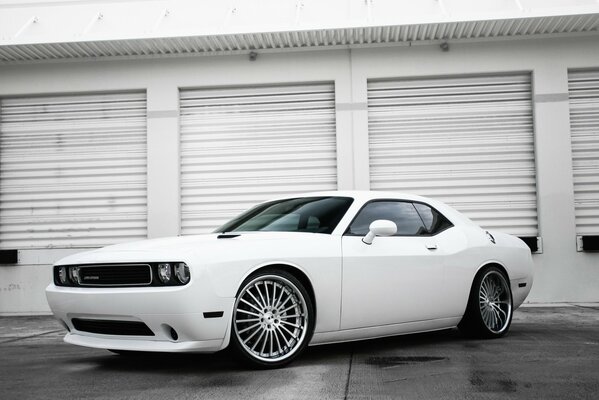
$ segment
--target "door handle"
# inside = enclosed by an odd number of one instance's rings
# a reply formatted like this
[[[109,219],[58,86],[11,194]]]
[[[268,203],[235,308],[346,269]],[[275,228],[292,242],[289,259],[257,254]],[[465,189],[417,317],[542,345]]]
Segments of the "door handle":
[[[435,244],[426,244],[426,248],[429,250],[435,250],[437,249],[437,245]]]

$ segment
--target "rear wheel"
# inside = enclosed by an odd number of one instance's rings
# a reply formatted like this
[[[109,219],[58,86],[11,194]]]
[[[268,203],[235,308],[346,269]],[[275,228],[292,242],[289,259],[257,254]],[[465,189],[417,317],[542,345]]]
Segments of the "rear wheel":
[[[494,266],[490,266],[481,270],[475,278],[472,286],[465,315],[458,326],[461,332],[468,336],[474,337],[491,338],[496,338],[505,335],[509,329],[512,318],[512,295],[508,279],[505,275],[502,270]]]
[[[250,277],[243,283],[236,300],[232,320],[231,340],[233,347],[242,359],[254,367],[263,368],[273,368],[280,367],[289,363],[303,351],[309,342],[314,326],[314,315],[312,302],[306,290],[300,281],[292,275],[284,271],[274,270],[259,273]]]

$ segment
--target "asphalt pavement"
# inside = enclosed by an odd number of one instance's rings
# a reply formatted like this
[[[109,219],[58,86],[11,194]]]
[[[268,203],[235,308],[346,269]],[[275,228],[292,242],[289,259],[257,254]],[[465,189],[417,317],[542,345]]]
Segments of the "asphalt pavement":
[[[509,335],[492,341],[465,339],[455,330],[333,345],[312,347],[294,363],[284,369],[261,371],[248,370],[236,363],[227,352],[209,355],[163,354],[123,357],[103,350],[89,349],[65,344],[62,340],[64,329],[50,317],[0,317],[0,399],[161,399],[384,399],[388,398],[405,399],[599,399],[599,304],[567,304],[559,307],[527,307],[516,310]]]

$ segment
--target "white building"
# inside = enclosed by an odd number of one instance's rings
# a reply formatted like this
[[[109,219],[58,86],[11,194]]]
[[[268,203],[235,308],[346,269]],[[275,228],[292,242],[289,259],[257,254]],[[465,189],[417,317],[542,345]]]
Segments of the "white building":
[[[595,0],[260,0],[202,1],[0,0],[0,314],[48,313],[43,289],[51,280],[50,264],[67,254],[112,243],[162,236],[205,232],[254,203],[284,193],[333,189],[392,189],[434,197],[454,205],[483,226],[517,234],[539,249],[534,255],[536,274],[530,302],[599,301],[599,253],[594,253],[599,235],[599,2]]]

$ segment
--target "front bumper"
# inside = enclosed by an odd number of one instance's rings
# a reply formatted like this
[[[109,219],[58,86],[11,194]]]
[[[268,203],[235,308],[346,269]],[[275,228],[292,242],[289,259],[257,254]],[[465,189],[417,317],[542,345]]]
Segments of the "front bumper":
[[[153,352],[193,352],[212,353],[223,349],[227,346],[228,342],[225,344],[223,339],[177,342],[169,341],[130,339],[117,339],[113,337],[99,337],[102,335],[96,335],[90,336],[77,333],[68,333],[63,340],[67,343],[93,348],[117,350],[142,351]]]
[[[119,350],[172,352],[214,352],[225,348],[228,344],[230,324],[234,298],[217,297],[210,288],[192,281],[188,285],[175,287],[79,288],[61,287],[51,284],[46,289],[47,300],[56,318],[63,322],[70,332],[65,336],[65,342],[88,347]],[[154,336],[136,336],[92,333],[76,330],[73,324],[73,318],[99,320],[143,322],[153,332]],[[223,312],[222,317],[208,319],[203,315],[208,312]],[[176,340],[171,333],[171,328],[177,332]]]

